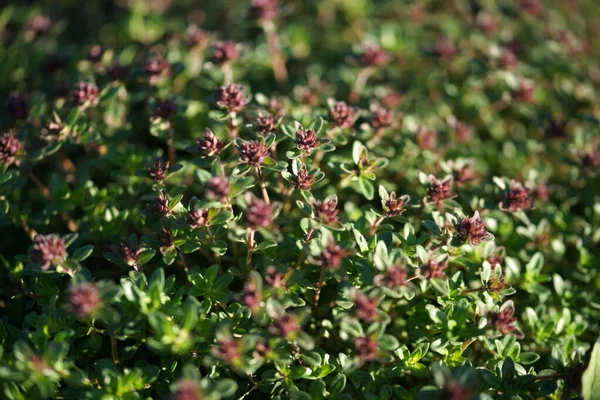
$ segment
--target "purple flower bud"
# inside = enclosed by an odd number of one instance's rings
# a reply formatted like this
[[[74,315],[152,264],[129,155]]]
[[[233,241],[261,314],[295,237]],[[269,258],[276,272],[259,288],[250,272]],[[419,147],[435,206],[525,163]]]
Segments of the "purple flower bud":
[[[486,284],[486,289],[491,292],[495,293],[499,293],[509,287],[509,285],[507,284],[502,276],[495,275],[491,277],[490,278]]]
[[[581,161],[582,165],[588,168],[599,168],[600,166],[600,152],[595,149],[590,151],[583,154],[581,158]]]
[[[258,288],[254,282],[247,282],[240,297],[242,302],[249,308],[254,312],[258,311],[260,307],[261,299],[262,295]]]
[[[239,158],[241,162],[246,163],[254,167],[260,166],[264,160],[268,155],[268,151],[263,141],[241,141],[238,146],[240,153]]]
[[[543,6],[540,0],[521,0],[521,8],[527,13],[531,15],[536,17],[540,15],[541,14],[543,10]]]
[[[499,312],[493,312],[489,314],[488,319],[490,324],[500,331],[504,335],[512,333],[516,331],[515,323],[516,321],[516,317],[514,317],[514,307],[511,303],[506,306],[503,306]]]
[[[276,317],[273,322],[269,327],[269,332],[274,335],[293,340],[298,332],[300,331],[300,327],[297,321],[297,318],[293,315],[287,314],[280,316]]]
[[[518,60],[515,54],[515,53],[508,49],[505,49],[501,54],[498,60],[499,64],[502,69],[509,70],[514,70],[518,64]]]
[[[562,138],[567,136],[566,125],[567,127],[567,121],[557,120],[553,119],[550,119],[548,127],[545,130],[545,135],[551,138]]]
[[[71,102],[81,108],[85,108],[97,105],[98,103],[98,95],[99,91],[97,86],[95,84],[82,81],[79,81],[75,87],[72,91],[70,95]]]
[[[394,113],[387,109],[373,104],[370,108],[371,114],[372,114],[370,122],[371,127],[376,130],[392,126],[394,122]]]
[[[452,176],[447,176],[441,181],[434,177],[435,176],[430,175],[429,177],[430,185],[427,191],[428,201],[436,203],[440,206],[443,200],[453,198],[457,196],[452,192],[453,180]]]
[[[380,286],[384,286],[393,289],[407,285],[408,272],[405,267],[399,266],[393,266],[387,269],[386,274],[381,274],[376,276],[374,280],[375,283]]]
[[[190,47],[203,47],[207,44],[210,37],[208,33],[194,25],[190,25],[186,31],[186,44]]]
[[[41,131],[40,135],[40,139],[47,143],[52,142],[59,141],[63,139],[63,130],[66,126],[61,122],[50,121]]]
[[[489,35],[493,34],[497,30],[497,25],[496,21],[494,17],[488,13],[484,12],[479,12],[476,18],[476,24],[478,28],[486,34]]]
[[[225,108],[231,113],[235,113],[241,111],[245,106],[247,101],[242,89],[242,85],[236,85],[232,83],[226,86],[222,86],[218,88],[215,92],[215,98],[217,103],[220,107]]]
[[[356,114],[356,110],[348,105],[344,101],[340,101],[330,106],[330,116],[334,124],[335,125],[341,128],[351,128],[354,124]]]
[[[195,382],[190,380],[182,379],[177,382],[175,391],[171,396],[171,400],[204,400],[205,397],[199,385]]]
[[[48,33],[52,26],[52,23],[49,17],[41,15],[37,15],[30,18],[24,26],[24,30],[27,37],[31,40],[37,36],[42,36]]]
[[[222,141],[217,138],[213,131],[208,128],[204,130],[204,139],[197,139],[197,150],[201,153],[202,157],[210,157],[219,155],[224,145]]]
[[[472,390],[468,387],[454,380],[452,380],[443,387],[442,392],[440,399],[449,400],[471,400],[473,396]]]
[[[119,81],[123,79],[127,74],[129,72],[129,68],[120,64],[118,61],[114,61],[107,69],[107,74],[113,82],[114,81]]]
[[[359,318],[366,322],[373,322],[377,318],[378,312],[377,303],[378,305],[378,298],[369,298],[366,294],[356,291],[353,296],[354,298],[354,309],[357,316]]]
[[[253,353],[253,357],[256,359],[267,358],[271,352],[272,350],[269,345],[269,344],[261,342],[256,343],[255,351]]]
[[[170,165],[169,161],[162,162],[160,159],[156,158],[147,168],[148,173],[151,178],[156,182],[160,182],[164,180],[167,176]]]
[[[403,99],[402,95],[398,93],[391,90],[390,90],[386,92],[386,93],[381,99],[382,106],[388,109],[394,109],[398,107],[402,103],[402,99]]]
[[[128,241],[123,242],[120,247],[118,252],[124,263],[132,267],[136,270],[138,270],[138,258],[142,250],[136,243],[126,240]]]
[[[320,146],[321,142],[313,129],[304,129],[299,127],[296,133],[296,139],[295,141],[297,148],[304,151],[310,155],[313,150]]]
[[[284,102],[280,99],[276,97],[271,97],[268,104],[267,108],[270,113],[275,117],[280,117],[284,115],[285,113],[285,106]]]
[[[224,64],[228,62],[234,61],[239,58],[239,56],[236,43],[232,41],[219,41],[214,44],[213,53],[211,60],[215,65],[220,65]]]
[[[374,337],[370,336],[361,336],[363,337],[358,337],[353,340],[354,347],[360,358],[363,362],[367,362],[376,359],[378,355],[378,343]]]
[[[500,208],[507,211],[514,212],[520,210],[527,210],[533,208],[533,197],[530,189],[524,187],[522,183],[511,179],[509,190],[505,192],[503,202]]]
[[[255,230],[267,227],[272,224],[273,213],[272,206],[257,198],[253,198],[245,211],[245,217],[248,224],[251,229]]]
[[[206,187],[206,198],[210,200],[217,200],[222,202],[226,202],[229,196],[229,182],[226,177],[222,176],[212,176],[208,181]]]
[[[151,85],[157,84],[162,79],[171,75],[171,66],[169,62],[165,59],[161,57],[156,56],[147,60],[143,68],[144,72],[148,78]]]
[[[403,214],[406,210],[405,206],[411,198],[407,195],[404,195],[397,198],[396,192],[391,192],[388,200],[382,201],[384,214],[387,218],[397,216]]]
[[[452,171],[452,175],[454,180],[459,186],[463,186],[472,182],[477,179],[478,175],[471,163],[465,163],[464,165],[455,167]]]
[[[433,130],[429,129],[425,127],[421,127],[417,132],[415,136],[417,144],[423,149],[433,151],[437,144],[437,132]]]
[[[10,116],[15,119],[27,119],[29,113],[29,109],[27,100],[24,94],[16,92],[12,92],[7,99],[6,104],[7,111]]]
[[[421,267],[421,272],[426,279],[430,280],[436,278],[445,278],[445,270],[447,266],[447,258],[442,260],[438,260],[434,258],[430,258],[426,264]]]
[[[364,49],[359,59],[360,60],[360,64],[364,67],[379,66],[383,66],[388,63],[389,59],[388,54],[378,46],[375,44],[368,44]]]
[[[437,40],[434,45],[434,51],[436,55],[444,61],[448,61],[455,57],[457,52],[456,47],[452,41],[445,37],[442,37]]]
[[[59,236],[55,234],[42,235],[38,234],[33,238],[33,245],[30,253],[32,262],[41,266],[42,270],[47,270],[51,265],[55,265],[66,259],[67,253],[64,240]]]
[[[314,201],[313,206],[314,213],[316,219],[328,225],[338,223],[338,218],[339,210],[336,209],[337,205],[337,198],[331,198],[333,199],[326,200],[322,202],[317,200]]]
[[[4,165],[9,166],[16,162],[18,154],[21,148],[21,145],[18,139],[12,130],[3,134],[0,138],[0,165]]]
[[[256,120],[255,127],[257,131],[264,135],[268,134],[275,129],[275,120],[272,114],[259,114]]]
[[[278,289],[284,287],[284,278],[283,274],[278,271],[274,266],[269,266],[266,271],[265,278],[265,282],[271,286],[275,289]]]
[[[208,222],[208,214],[209,210],[205,208],[199,208],[188,213],[187,220],[188,224],[194,229],[205,226]]]
[[[162,218],[168,215],[170,211],[169,210],[169,199],[165,191],[161,190],[155,197],[154,203],[150,205],[151,210],[158,216]]]
[[[343,250],[332,240],[330,240],[325,247],[322,252],[320,258],[321,264],[327,267],[331,267],[336,269],[340,267],[344,258],[345,254]]]
[[[529,103],[535,103],[534,93],[535,89],[534,82],[527,80],[521,80],[519,83],[519,87],[514,99],[518,102]]]
[[[170,120],[176,115],[177,111],[177,106],[172,100],[166,99],[164,100],[157,100],[156,104],[155,109],[151,118],[151,120]]]
[[[99,307],[101,302],[98,289],[91,283],[86,282],[79,285],[74,285],[69,288],[69,297],[67,306],[67,310],[79,318],[91,317]]]
[[[462,143],[466,143],[471,141],[473,137],[473,131],[472,127],[461,121],[456,121],[453,126],[453,130],[457,141]]]
[[[501,253],[493,253],[495,254],[491,254],[487,259],[487,260],[493,268],[494,267],[497,265],[502,265],[504,257],[503,256]]]
[[[173,246],[173,236],[171,230],[165,227],[162,227],[160,232],[159,232],[157,236],[161,247],[168,248]]]
[[[221,338],[217,340],[217,346],[213,348],[212,352],[214,356],[222,360],[228,364],[238,364],[241,356],[240,347],[237,341],[232,338]]]
[[[466,217],[461,220],[457,228],[459,235],[467,242],[475,246],[479,245],[482,242],[489,240],[492,236],[491,234],[486,231],[486,227],[485,222],[481,219],[478,211],[476,211],[472,217]]]
[[[278,0],[251,0],[250,11],[250,15],[254,18],[260,21],[270,20],[274,19],[277,15],[278,9]]]
[[[295,189],[299,190],[303,190],[310,191],[311,187],[315,182],[315,177],[307,172],[306,168],[302,167],[298,172],[297,175],[292,175],[291,180],[293,185]]]
[[[86,57],[90,62],[95,63],[99,63],[101,60],[105,52],[101,45],[93,45],[89,50],[87,55]]]

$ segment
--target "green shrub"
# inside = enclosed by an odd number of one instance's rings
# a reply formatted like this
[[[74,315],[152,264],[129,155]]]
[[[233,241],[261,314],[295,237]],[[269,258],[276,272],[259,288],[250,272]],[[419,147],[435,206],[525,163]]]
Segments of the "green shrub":
[[[15,2],[0,9],[0,91],[6,104],[0,116],[0,397],[10,399],[353,399],[597,399],[600,363],[596,341],[600,316],[600,191],[598,25],[596,2],[486,1],[245,1],[201,2],[169,0],[43,1]]]

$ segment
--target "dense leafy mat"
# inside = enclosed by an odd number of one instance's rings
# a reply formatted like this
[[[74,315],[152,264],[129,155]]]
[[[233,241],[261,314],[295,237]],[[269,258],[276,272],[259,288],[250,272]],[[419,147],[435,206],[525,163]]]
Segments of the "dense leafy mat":
[[[170,0],[15,1],[0,9],[0,91],[4,107],[0,117],[0,346],[0,397],[10,399],[263,399],[382,399],[599,398],[600,348],[591,353],[598,334],[600,234],[599,68],[598,63],[599,8],[594,1],[481,0],[423,1],[330,0],[273,2],[268,0],[199,2]]]

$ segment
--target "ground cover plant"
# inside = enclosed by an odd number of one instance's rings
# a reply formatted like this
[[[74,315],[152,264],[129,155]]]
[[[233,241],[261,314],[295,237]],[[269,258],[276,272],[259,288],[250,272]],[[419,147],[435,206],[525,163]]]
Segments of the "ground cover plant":
[[[600,315],[600,147],[600,68],[597,64],[600,8],[594,1],[483,0],[423,1],[330,0],[314,1],[237,0],[204,2],[169,0],[13,1],[0,7],[0,314],[0,397],[8,399],[453,399],[600,399],[600,346],[596,345]]]

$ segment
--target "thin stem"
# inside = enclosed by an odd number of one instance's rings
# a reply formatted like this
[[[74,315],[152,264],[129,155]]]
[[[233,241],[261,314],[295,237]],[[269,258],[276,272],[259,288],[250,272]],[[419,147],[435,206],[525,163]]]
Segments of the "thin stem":
[[[281,83],[287,81],[288,77],[288,74],[284,59],[280,50],[279,41],[275,25],[273,21],[267,20],[269,21],[263,21],[261,24],[267,40],[272,58],[273,71],[276,80]]]
[[[379,226],[384,219],[385,217],[383,216],[381,216],[377,218],[371,226],[370,229],[369,235],[372,236],[375,234]]]
[[[438,244],[432,248],[431,249],[430,251],[433,252],[437,250],[445,245],[446,245],[446,243],[442,241],[442,242]]]
[[[180,250],[182,249],[177,248],[178,253],[181,261],[183,265],[186,276],[186,278],[189,278],[189,269],[188,265],[184,256],[184,253]]]
[[[175,144],[174,131],[172,127],[170,127],[168,133],[167,145],[168,149],[168,159],[171,165],[174,165],[176,161],[176,149]]]
[[[248,234],[247,247],[247,256],[246,267],[246,271],[249,275],[252,269],[252,257],[254,249],[254,237],[255,231],[252,229],[250,229]]]
[[[476,339],[474,338],[470,338],[464,342],[461,348],[461,353],[465,351],[472,343],[476,341]]]
[[[229,126],[228,124],[229,131],[228,129],[229,137],[230,139],[234,139],[237,138],[238,134],[239,128],[236,118],[236,114],[235,112],[231,112],[229,118]]]
[[[313,228],[311,228],[307,233],[304,239],[305,242],[307,242],[311,239],[313,232],[314,234],[315,229]]]
[[[224,84],[227,85],[231,84],[233,81],[233,69],[229,61],[222,65],[224,66],[222,68],[224,76]]]
[[[370,68],[363,68],[357,77],[349,97],[349,103],[353,104],[357,103],[369,77],[370,77],[374,69]]]
[[[270,204],[270,199],[268,193],[266,189],[265,179],[260,167],[257,167],[256,170],[259,180],[260,187],[263,199],[266,204]]]
[[[223,272],[223,270],[221,258],[219,254],[215,253],[214,254],[215,260],[217,263],[219,270],[219,272]],[[209,234],[211,241],[213,244],[216,243],[216,239],[212,231],[209,226],[207,226],[207,230]]]
[[[323,288],[325,282],[326,270],[326,265],[323,265],[321,271],[319,281],[315,291],[315,295],[314,300],[312,307],[312,314],[314,315],[318,304],[322,288]]]
[[[118,352],[117,343],[116,339],[114,335],[111,335],[111,351],[113,362],[116,365],[120,364],[119,363]]]
[[[306,257],[305,253],[302,251],[299,256],[296,262],[295,267],[296,270],[299,270],[303,262],[305,261]]]

